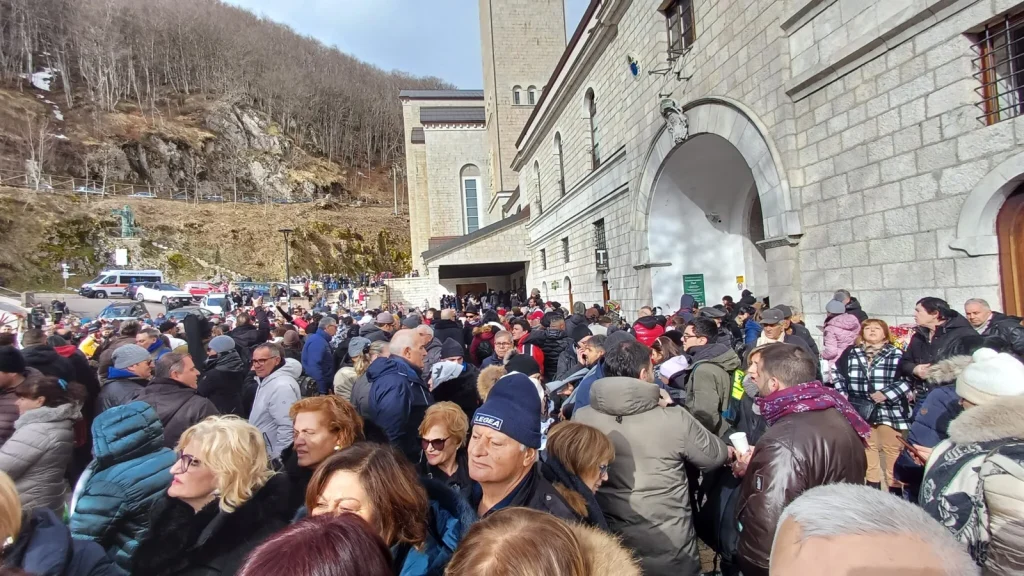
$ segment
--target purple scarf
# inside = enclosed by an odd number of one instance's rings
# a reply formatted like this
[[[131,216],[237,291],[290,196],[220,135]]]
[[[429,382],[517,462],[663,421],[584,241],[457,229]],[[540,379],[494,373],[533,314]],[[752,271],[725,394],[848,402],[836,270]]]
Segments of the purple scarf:
[[[766,397],[757,399],[756,403],[769,426],[785,416],[796,413],[825,410],[831,408],[835,408],[846,418],[857,433],[866,441],[872,432],[869,424],[863,420],[857,412],[844,397],[833,389],[824,387],[819,381],[812,381],[778,391]]]

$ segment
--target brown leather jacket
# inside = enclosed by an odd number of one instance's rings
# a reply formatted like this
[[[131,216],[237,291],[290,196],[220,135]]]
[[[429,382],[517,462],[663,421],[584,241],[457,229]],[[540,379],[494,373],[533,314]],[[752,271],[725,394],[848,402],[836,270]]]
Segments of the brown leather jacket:
[[[771,426],[758,442],[742,484],[737,516],[741,529],[738,551],[741,568],[745,576],[768,575],[769,557],[777,523],[784,508],[804,491],[816,486],[837,483],[864,484],[867,466],[864,442],[843,415],[835,409],[792,414],[784,417]]]

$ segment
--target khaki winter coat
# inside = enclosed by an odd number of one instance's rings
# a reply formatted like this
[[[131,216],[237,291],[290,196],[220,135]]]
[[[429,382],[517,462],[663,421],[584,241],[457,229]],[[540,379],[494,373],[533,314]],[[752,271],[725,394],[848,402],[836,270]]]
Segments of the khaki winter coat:
[[[55,407],[41,407],[23,413],[15,423],[15,432],[0,449],[0,470],[8,474],[15,483],[24,510],[44,507],[61,514],[69,487],[65,479],[66,468],[71,459],[74,441],[73,422],[81,418],[80,407],[72,404],[65,404]]]
[[[678,406],[663,408],[659,406],[659,388],[654,384],[630,378],[608,377],[596,381],[591,389],[591,405],[575,412],[573,420],[599,429],[613,442],[616,456],[608,470],[608,478],[596,495],[611,530],[621,536],[624,546],[637,552],[645,575],[688,576],[700,574],[701,568],[694,528],[685,466],[687,462],[703,470],[717,468],[724,464],[728,451],[724,443],[700,424],[689,412]]]
[[[999,402],[968,408],[948,426],[949,438],[936,446],[928,462],[920,496],[920,504],[967,546],[974,558],[983,563],[983,574],[1005,576],[1024,574],[1024,417],[1024,396],[1001,398]]]

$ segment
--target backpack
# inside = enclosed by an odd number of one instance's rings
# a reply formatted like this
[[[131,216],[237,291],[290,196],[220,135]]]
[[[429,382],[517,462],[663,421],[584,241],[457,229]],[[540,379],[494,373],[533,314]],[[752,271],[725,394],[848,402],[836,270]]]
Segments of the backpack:
[[[304,372],[300,376],[297,381],[300,391],[302,397],[305,398],[311,397],[320,395],[319,394],[318,382]]]
[[[732,426],[735,426],[740,416],[740,407],[744,394],[743,381],[745,377],[745,371],[741,369],[737,369],[731,372],[732,385],[726,409],[722,414],[723,418]]]

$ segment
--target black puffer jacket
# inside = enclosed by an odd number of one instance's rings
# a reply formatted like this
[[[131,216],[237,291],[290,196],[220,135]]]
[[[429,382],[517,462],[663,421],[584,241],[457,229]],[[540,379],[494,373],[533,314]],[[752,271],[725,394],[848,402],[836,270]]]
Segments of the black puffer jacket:
[[[538,328],[524,338],[522,343],[535,345],[541,348],[544,354],[544,375],[549,380],[553,379],[558,373],[558,366],[559,358],[565,349],[572,346],[574,342],[563,330]]]
[[[289,518],[288,478],[282,474],[276,474],[247,501],[230,514],[220,510],[216,500],[198,513],[179,499],[167,497],[155,506],[151,515],[151,528],[134,556],[133,574],[152,576],[215,576],[236,574],[249,553],[267,538],[287,525]]]
[[[199,379],[197,391],[200,395],[209,399],[221,414],[230,414],[242,416],[243,412],[242,399],[242,388],[250,367],[244,363],[236,350],[232,350],[207,359],[205,370]]]
[[[250,350],[266,341],[266,338],[257,327],[250,324],[237,327],[227,333],[236,343],[241,345]]]
[[[474,365],[466,362],[462,373],[456,378],[447,381],[435,387],[431,392],[436,402],[449,401],[457,404],[472,422],[474,412],[480,405],[480,399],[476,384],[481,370]]]
[[[987,337],[992,336],[998,336],[1008,343],[1013,353],[1024,361],[1024,326],[1021,325],[1021,319],[1016,317],[1010,316],[997,312],[993,312],[988,324],[982,335]]]
[[[911,382],[919,401],[929,388],[924,381],[912,373],[919,364],[931,364],[948,358],[953,347],[962,337],[978,335],[976,331],[963,316],[953,311],[951,318],[935,329],[934,337],[930,340],[931,331],[922,327],[918,327],[901,359],[899,366],[899,373]]]
[[[466,341],[463,328],[454,320],[444,320],[443,319],[435,322],[432,326],[434,329],[435,338],[440,342],[445,342],[449,337],[463,346],[464,350],[468,351],[468,346],[469,342]]]
[[[169,378],[157,378],[152,381],[141,391],[135,400],[145,402],[153,407],[161,421],[164,431],[164,446],[173,449],[177,444],[180,437],[188,428],[209,416],[219,414],[215,405],[208,399],[196,393],[196,390]]]
[[[76,381],[75,367],[70,360],[59,355],[54,348],[47,345],[39,345],[25,348],[22,352],[26,365],[36,369],[48,376],[65,379],[67,381]]]

